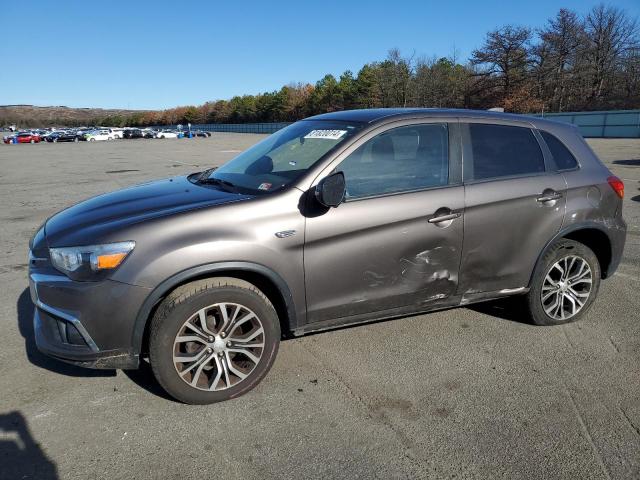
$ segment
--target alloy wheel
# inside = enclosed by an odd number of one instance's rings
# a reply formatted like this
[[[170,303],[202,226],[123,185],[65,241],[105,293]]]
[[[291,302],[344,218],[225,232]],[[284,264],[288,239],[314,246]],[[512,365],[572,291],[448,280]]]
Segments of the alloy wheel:
[[[206,391],[221,391],[237,385],[246,379],[260,362],[264,349],[265,341],[263,325],[257,315],[246,306],[235,303],[216,303],[199,310],[186,320],[178,331],[173,344],[173,364],[181,379],[192,387]]]
[[[562,258],[552,265],[545,277],[541,291],[541,299],[542,305],[547,315],[556,320],[566,320],[576,315],[585,305],[591,293],[593,280],[591,268],[586,260],[579,256],[571,255]]]

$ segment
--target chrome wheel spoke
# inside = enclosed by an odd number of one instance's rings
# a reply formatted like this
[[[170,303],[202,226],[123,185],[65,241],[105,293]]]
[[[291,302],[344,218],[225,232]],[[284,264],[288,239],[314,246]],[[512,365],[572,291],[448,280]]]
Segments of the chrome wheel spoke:
[[[244,348],[232,347],[234,348],[229,348],[227,351],[241,354],[248,358],[256,365],[259,361],[259,357],[253,354],[249,349],[245,348]]]
[[[229,368],[225,357],[224,357],[220,359],[220,362],[222,366],[222,370],[225,378],[226,388],[229,388],[231,385],[229,375]]]
[[[563,297],[568,300],[570,305],[571,305],[571,309],[570,314],[573,315],[576,313],[577,308],[577,304],[574,298],[566,293],[565,294],[564,292]]]
[[[223,371],[220,359],[216,356],[213,358],[215,359],[216,367],[216,375],[215,377],[212,381],[210,387],[209,385],[209,390],[215,391],[222,376]]]
[[[206,321],[206,314],[207,310],[208,309],[204,308],[200,310],[197,313],[199,320],[202,330],[208,335],[212,335],[213,334],[207,326]]]
[[[210,359],[210,355],[206,355],[206,351],[203,350],[201,355],[199,355],[197,360],[189,366],[180,372],[179,372],[181,376],[183,376],[188,373],[192,370],[197,367],[204,366]]]
[[[229,356],[229,354],[227,351],[226,356],[226,360],[228,367],[229,371],[235,375],[241,380],[244,380],[248,375],[235,368],[232,361]]]
[[[255,318],[255,313],[254,315],[252,311],[240,319],[231,324],[231,328],[228,333],[230,337],[236,329],[241,326],[248,321],[254,318]]]
[[[246,347],[246,343],[251,341],[255,339],[259,335],[264,333],[264,331],[262,327],[261,327],[256,330],[245,337],[235,337],[229,336],[229,340],[233,342],[234,343],[242,343],[244,347],[245,345]]]

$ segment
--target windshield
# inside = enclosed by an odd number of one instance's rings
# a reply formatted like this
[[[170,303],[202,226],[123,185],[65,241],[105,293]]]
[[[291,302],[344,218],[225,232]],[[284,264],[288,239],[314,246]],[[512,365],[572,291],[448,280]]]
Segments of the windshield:
[[[241,191],[245,190],[249,193],[266,193],[275,191],[287,186],[299,178],[319,160],[355,134],[361,129],[363,125],[337,121],[305,120],[293,124],[273,134],[236,157],[199,181],[212,183],[217,180],[234,187]]]

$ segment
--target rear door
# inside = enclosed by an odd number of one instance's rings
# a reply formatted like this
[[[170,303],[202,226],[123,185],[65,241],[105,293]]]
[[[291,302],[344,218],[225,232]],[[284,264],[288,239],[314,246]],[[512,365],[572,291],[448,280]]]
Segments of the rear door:
[[[525,123],[519,125],[497,121],[489,124],[485,121],[465,120],[461,125],[463,143],[465,195],[464,240],[458,294],[463,295],[526,287],[538,257],[547,243],[560,229],[564,219],[566,199],[566,183],[563,177],[555,171],[546,149],[542,149],[538,133]]]
[[[401,308],[424,310],[456,293],[462,238],[464,196],[460,172],[460,146],[457,122],[435,121],[383,128],[370,134],[348,150],[322,173],[321,178],[336,170],[344,172],[347,188],[347,197],[344,203],[321,214],[307,218],[304,256],[308,314],[309,323],[342,319],[355,321],[373,313]]]

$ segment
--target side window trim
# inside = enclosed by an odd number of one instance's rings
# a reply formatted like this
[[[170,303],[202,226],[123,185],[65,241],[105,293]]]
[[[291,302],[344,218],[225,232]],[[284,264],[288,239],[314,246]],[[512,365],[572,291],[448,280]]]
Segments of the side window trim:
[[[558,167],[548,146],[542,137],[540,133],[537,128],[531,128],[532,131],[536,139],[543,154],[544,161],[545,165],[545,171],[554,173],[558,171]]]
[[[471,122],[464,120],[459,123],[461,141],[462,145],[462,162],[463,184],[467,185],[479,183],[484,183],[493,181],[543,176],[550,175],[555,173],[555,169],[550,169],[551,155],[547,152],[548,148],[545,143],[543,148],[543,145],[538,137],[539,135],[531,125],[521,125],[508,123],[483,121]],[[489,125],[501,125],[529,129],[532,133],[538,144],[544,161],[545,171],[541,172],[535,172],[524,174],[520,174],[479,179],[474,179],[474,169],[473,154],[470,130],[470,123]]]
[[[451,117],[442,118],[416,118],[397,121],[384,124],[363,134],[334,157],[311,182],[312,188],[323,178],[337,170],[338,166],[360,147],[380,135],[394,129],[416,125],[442,124],[446,125],[448,133],[449,170],[448,183],[444,185],[439,185],[411,190],[396,192],[391,192],[375,195],[345,200],[346,203],[396,195],[408,194],[439,189],[454,187],[462,185],[462,146],[460,138],[459,119]]]

